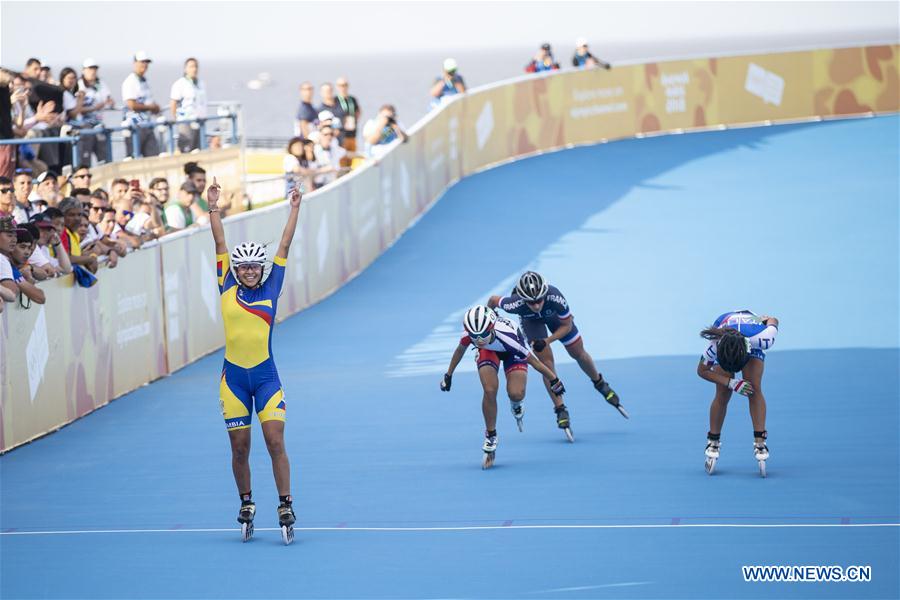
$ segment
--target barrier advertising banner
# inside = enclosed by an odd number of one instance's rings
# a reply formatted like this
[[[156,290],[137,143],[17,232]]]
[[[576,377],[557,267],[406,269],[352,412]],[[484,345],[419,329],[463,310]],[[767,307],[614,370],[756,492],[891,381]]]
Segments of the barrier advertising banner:
[[[568,146],[671,131],[900,110],[898,45],[889,45],[680,60],[616,66],[611,70],[569,70],[521,77],[456,96],[415,126],[408,141],[329,186],[305,197],[288,264],[278,314],[280,320],[322,300],[372,263],[454,183],[467,175],[508,160]],[[207,225],[172,235],[123,259],[116,269],[101,269],[98,284],[88,289],[73,286],[72,277],[40,283],[47,296],[46,304],[25,309],[9,303],[0,317],[0,450],[4,451],[64,425],[127,392],[178,369],[224,345],[213,242]],[[191,155],[129,161],[95,168],[99,182],[107,184],[115,177],[137,178],[146,183],[152,176],[168,176],[170,184],[181,180],[183,162],[197,159],[230,192],[239,196],[242,174],[240,149],[232,148]],[[288,210],[285,202],[228,218],[225,222],[229,247],[248,239],[267,243],[270,257],[277,251]]]

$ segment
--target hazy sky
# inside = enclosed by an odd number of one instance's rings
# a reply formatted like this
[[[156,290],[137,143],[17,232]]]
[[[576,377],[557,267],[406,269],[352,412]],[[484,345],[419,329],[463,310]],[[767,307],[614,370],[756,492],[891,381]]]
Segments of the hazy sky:
[[[897,40],[898,2],[873,2],[537,2],[74,2],[51,2],[3,0],[0,4],[0,64],[19,69],[27,57],[35,56],[52,65],[74,64],[89,56],[103,62],[128,60],[134,49],[144,49],[157,61],[178,61],[191,54],[217,59],[399,52],[446,49],[448,53],[478,48],[533,47],[545,40],[570,48],[577,36],[587,36],[595,46],[605,43],[620,46],[636,41],[781,36],[796,33],[804,41],[840,32],[845,38],[859,35],[859,41]]]

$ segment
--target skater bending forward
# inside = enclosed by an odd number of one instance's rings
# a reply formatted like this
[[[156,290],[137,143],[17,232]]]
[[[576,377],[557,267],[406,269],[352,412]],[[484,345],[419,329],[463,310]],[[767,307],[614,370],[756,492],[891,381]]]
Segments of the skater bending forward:
[[[765,462],[768,457],[766,422],[766,404],[761,384],[764,369],[765,351],[773,346],[778,330],[778,319],[767,316],[758,316],[747,310],[724,313],[716,319],[712,326],[703,330],[700,335],[710,342],[700,361],[696,371],[700,377],[715,384],[715,395],[710,408],[710,421],[706,451],[706,471],[711,474],[719,457],[721,432],[732,391],[749,398],[749,409],[754,431],[754,453],[759,465],[761,474],[765,477]],[[735,378],[740,371],[742,378]]]
[[[296,229],[302,195],[294,189],[289,198],[289,215],[268,276],[263,277],[268,253],[263,245],[250,241],[241,243],[229,254],[218,206],[220,188],[215,179],[208,192],[211,231],[215,242],[218,281],[225,334],[225,358],[220,380],[219,397],[232,449],[232,470],[241,500],[241,506],[238,519],[248,540],[245,524],[251,524],[256,510],[252,498],[249,459],[252,413],[257,413],[270,457],[280,501],[278,511],[280,526],[291,528],[295,520],[290,489],[290,467],[284,444],[285,406],[284,392],[272,355],[271,343],[278,299],[282,288],[288,251]]]
[[[477,351],[476,359],[479,377],[483,388],[482,410],[486,429],[483,451],[492,455],[498,444],[496,427],[497,415],[497,394],[499,386],[498,372],[501,361],[506,375],[506,387],[512,412],[520,429],[524,413],[523,400],[525,395],[527,366],[531,365],[549,381],[554,394],[563,395],[565,388],[553,370],[544,365],[528,348],[523,335],[517,326],[506,318],[500,317],[492,309],[482,305],[477,305],[466,312],[463,321],[465,332],[452,356],[447,373],[443,377],[440,385],[441,391],[450,391],[453,373],[468,347],[473,344]]]
[[[522,328],[537,357],[552,370],[555,365],[551,344],[558,340],[591,381],[595,388],[611,406],[615,407],[623,417],[628,418],[628,414],[622,406],[618,396],[598,371],[592,357],[585,348],[580,331],[576,327],[572,313],[566,299],[558,288],[548,284],[543,276],[533,271],[526,271],[519,279],[512,293],[507,297],[493,296],[489,299],[488,305],[519,316]],[[552,402],[557,416],[557,423],[560,428],[568,428],[570,423],[568,410],[561,399],[552,392],[549,381],[545,378],[544,383]]]

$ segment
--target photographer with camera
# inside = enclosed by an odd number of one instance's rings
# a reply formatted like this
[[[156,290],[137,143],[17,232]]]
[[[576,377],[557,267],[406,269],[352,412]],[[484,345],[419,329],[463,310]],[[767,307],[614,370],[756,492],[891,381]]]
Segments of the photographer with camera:
[[[379,159],[391,148],[391,144],[398,140],[404,144],[409,138],[403,128],[396,120],[396,111],[393,105],[387,104],[381,107],[377,116],[367,122],[362,132],[366,143],[366,156]]]
[[[434,83],[430,91],[432,97],[430,108],[434,108],[440,106],[442,99],[446,97],[466,92],[466,87],[463,78],[457,73],[458,65],[454,58],[447,58],[443,63],[443,72],[441,77],[436,78]]]

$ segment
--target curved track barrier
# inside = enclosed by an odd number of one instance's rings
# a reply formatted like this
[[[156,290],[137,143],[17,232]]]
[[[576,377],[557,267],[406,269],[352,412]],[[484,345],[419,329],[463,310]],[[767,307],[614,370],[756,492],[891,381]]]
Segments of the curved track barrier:
[[[610,70],[566,71],[544,76],[528,76],[484,87],[458,97],[416,125],[408,143],[396,147],[381,160],[351,173],[336,184],[307,196],[289,262],[279,314],[282,319],[326,297],[372,263],[452,185],[462,177],[497,164],[539,152],[621,138],[726,126],[892,112],[899,110],[898,46],[890,45],[623,65]],[[69,278],[41,285],[48,295],[46,306],[23,309],[9,305],[0,318],[0,449],[6,451],[64,425],[134,388],[174,371],[223,345],[212,242],[206,228],[177,233],[126,258],[117,270],[103,270],[98,286],[88,289],[74,287]],[[226,233],[230,244],[247,239],[277,242],[287,209],[284,203],[227,218]],[[222,181],[235,174],[222,174],[209,167]],[[112,165],[118,175],[127,167]]]

